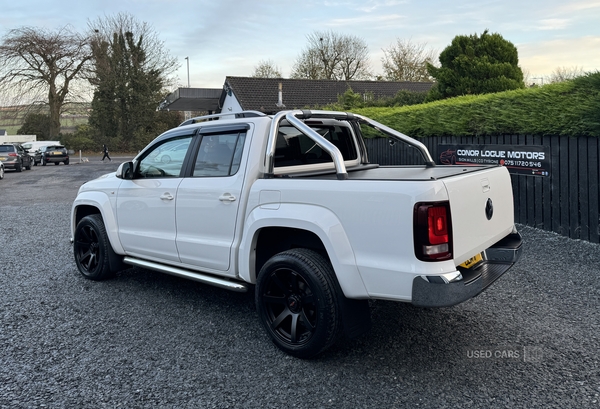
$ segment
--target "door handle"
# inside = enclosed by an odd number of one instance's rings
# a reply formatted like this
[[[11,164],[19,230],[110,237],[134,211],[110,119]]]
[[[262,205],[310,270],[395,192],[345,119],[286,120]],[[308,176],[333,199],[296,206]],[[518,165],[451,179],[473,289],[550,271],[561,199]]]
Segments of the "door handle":
[[[219,200],[225,202],[232,202],[236,200],[236,197],[232,195],[229,193],[225,193],[219,197]]]
[[[172,200],[175,198],[168,192],[164,192],[160,197],[161,200]]]

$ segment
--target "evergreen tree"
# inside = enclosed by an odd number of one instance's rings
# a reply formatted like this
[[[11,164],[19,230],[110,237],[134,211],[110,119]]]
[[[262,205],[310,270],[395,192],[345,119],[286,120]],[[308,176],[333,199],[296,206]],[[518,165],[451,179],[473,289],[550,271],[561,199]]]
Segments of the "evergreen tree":
[[[439,68],[429,64],[427,66],[429,74],[436,79],[437,85],[432,91],[432,95],[436,95],[440,98],[444,98],[462,95],[491,93],[515,89],[524,88],[523,73],[518,64],[518,53],[516,47],[497,33],[489,34],[487,29],[482,35],[456,36],[451,43],[440,55],[439,60],[441,64]]]
[[[155,111],[165,96],[167,88],[173,86],[175,80],[172,76],[178,67],[177,60],[171,57],[156,33],[147,23],[139,21],[129,14],[120,13],[113,16],[106,16],[90,23],[90,35],[93,55],[91,72],[88,78],[94,89],[90,122],[97,144],[108,143],[115,149],[137,150],[142,148],[151,140],[159,134],[181,122],[181,114],[173,111],[162,113]]]
[[[146,59],[142,35],[136,40],[134,34],[130,32],[115,33],[111,42],[100,40],[93,43],[93,51],[95,66],[95,76],[90,80],[96,87],[92,103],[92,111],[89,122],[102,136],[110,138],[117,138],[126,145],[131,146],[137,136],[144,133],[153,126],[155,112],[162,95],[163,83],[159,71],[152,69],[147,69],[145,65]]]

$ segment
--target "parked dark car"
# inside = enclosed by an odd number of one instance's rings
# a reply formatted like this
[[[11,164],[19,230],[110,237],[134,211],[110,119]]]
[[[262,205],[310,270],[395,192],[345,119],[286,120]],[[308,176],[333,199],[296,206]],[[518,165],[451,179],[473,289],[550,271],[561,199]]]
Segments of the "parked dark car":
[[[10,143],[6,143],[1,145],[0,146],[0,160],[4,165],[4,169],[13,169],[17,171],[17,172],[21,172],[23,168],[27,170],[30,170],[34,162],[33,158],[29,155],[27,151],[22,148],[20,144]]]
[[[42,147],[40,150],[40,161],[43,167],[48,163],[53,163],[57,166],[62,161],[65,165],[69,165],[69,158],[67,149],[61,145],[49,145],[51,146]]]

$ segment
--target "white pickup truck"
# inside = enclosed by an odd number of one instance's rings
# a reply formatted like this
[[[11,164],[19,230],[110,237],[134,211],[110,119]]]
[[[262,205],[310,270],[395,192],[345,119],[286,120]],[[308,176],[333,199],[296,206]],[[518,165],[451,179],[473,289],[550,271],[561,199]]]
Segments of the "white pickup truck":
[[[330,347],[342,334],[353,337],[370,329],[369,299],[395,300],[425,307],[447,307],[475,297],[509,269],[520,257],[522,240],[514,225],[511,180],[506,168],[479,166],[436,166],[424,144],[365,117],[351,113],[295,110],[272,115],[250,112],[233,115],[215,115],[194,119],[157,137],[130,162],[122,163],[117,171],[82,185],[72,206],[71,227],[75,261],[80,272],[89,279],[102,280],[133,265],[236,291],[254,290],[259,319],[274,343],[284,352],[307,359]],[[374,128],[418,156],[420,164],[385,167],[370,163],[362,136],[364,127]]]

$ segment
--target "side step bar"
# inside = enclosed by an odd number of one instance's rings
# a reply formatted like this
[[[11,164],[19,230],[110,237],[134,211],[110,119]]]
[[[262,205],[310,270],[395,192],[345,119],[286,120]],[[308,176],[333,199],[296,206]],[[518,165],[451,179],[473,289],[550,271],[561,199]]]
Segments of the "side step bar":
[[[130,265],[152,270],[163,273],[191,280],[237,292],[248,292],[248,287],[246,283],[236,282],[221,278],[175,267],[144,260],[142,260],[126,256],[123,260],[124,263]]]

